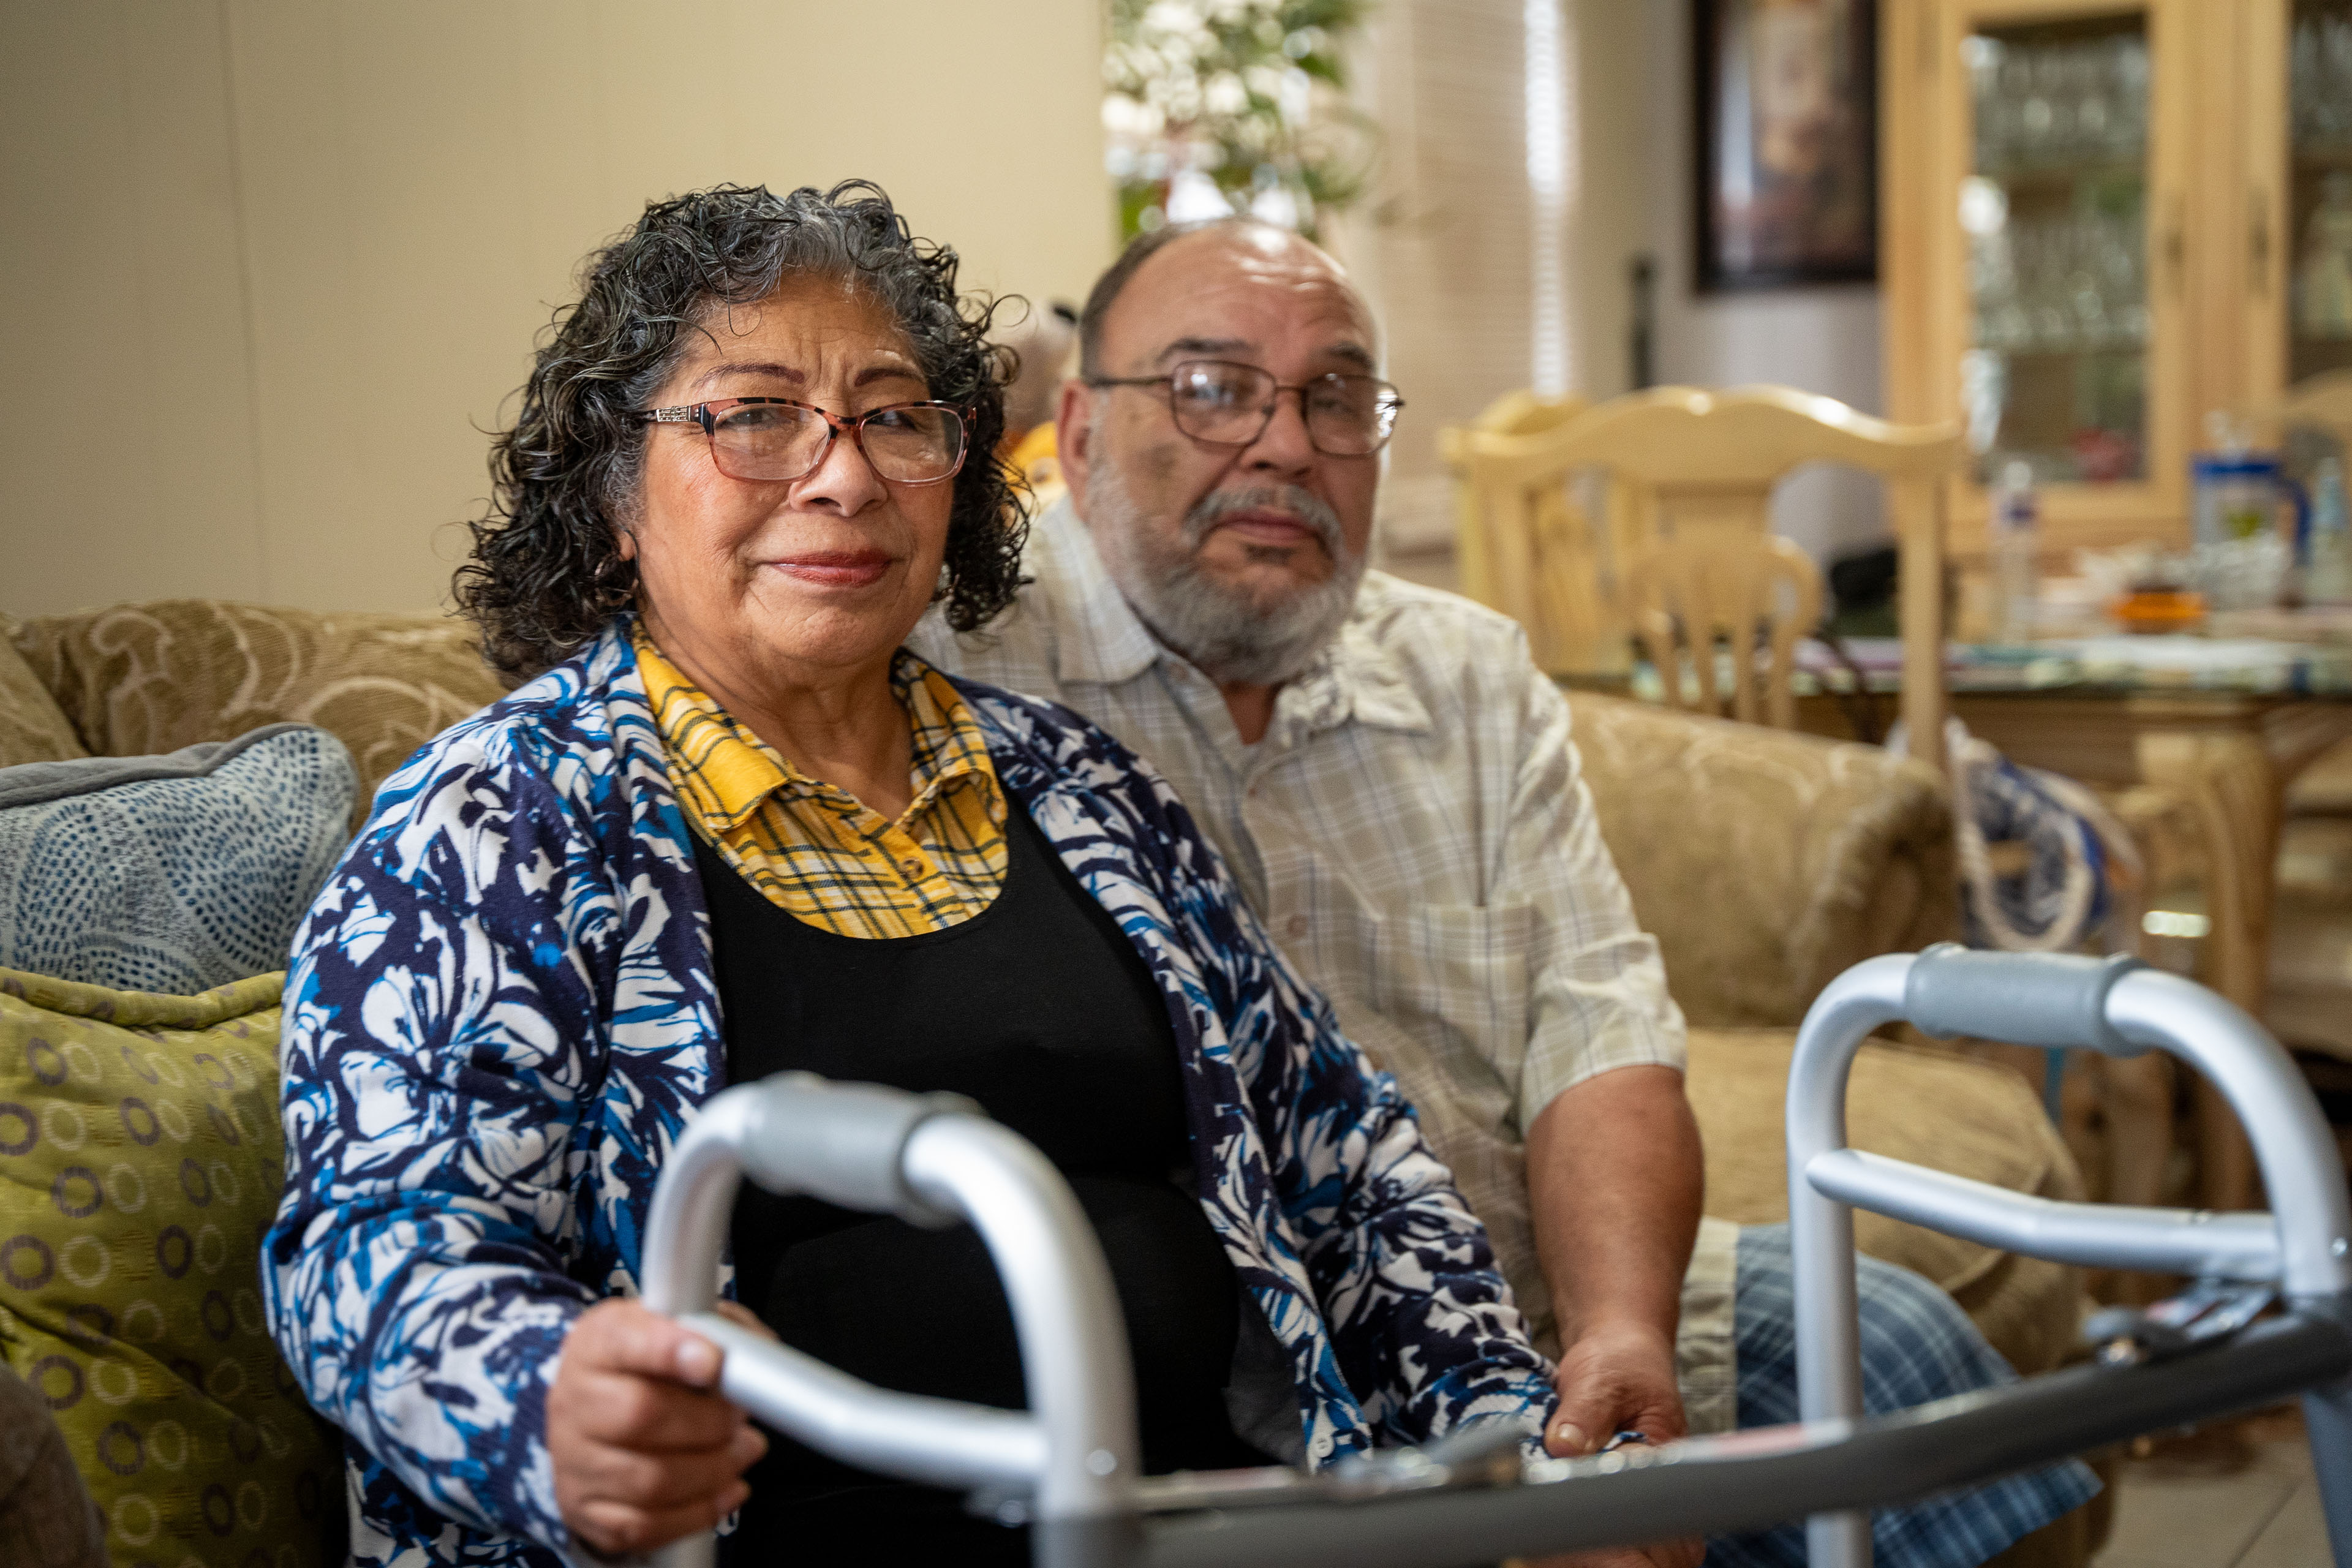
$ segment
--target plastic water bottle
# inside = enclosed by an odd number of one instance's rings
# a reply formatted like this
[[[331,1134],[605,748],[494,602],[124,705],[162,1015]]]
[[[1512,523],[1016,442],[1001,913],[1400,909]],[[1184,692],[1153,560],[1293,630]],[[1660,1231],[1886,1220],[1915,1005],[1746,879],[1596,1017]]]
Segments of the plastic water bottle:
[[[2343,464],[2331,457],[2322,461],[2314,471],[2310,492],[2310,525],[2305,599],[2310,604],[2341,604],[2352,602],[2352,516],[2347,516],[2347,501]]]
[[[2030,640],[2034,630],[2038,600],[2039,508],[2031,465],[2015,459],[2007,465],[1991,494],[1989,522],[1992,589],[1992,633],[1995,642],[2014,644]]]

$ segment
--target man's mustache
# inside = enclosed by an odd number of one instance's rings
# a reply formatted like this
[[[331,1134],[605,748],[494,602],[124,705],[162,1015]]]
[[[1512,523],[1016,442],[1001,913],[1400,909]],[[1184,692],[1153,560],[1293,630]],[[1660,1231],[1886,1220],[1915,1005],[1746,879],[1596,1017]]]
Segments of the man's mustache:
[[[1341,524],[1334,510],[1302,487],[1282,485],[1215,491],[1204,497],[1187,512],[1182,527],[1187,546],[1196,550],[1218,523],[1232,513],[1255,510],[1278,510],[1291,515],[1314,531],[1329,556],[1335,563],[1345,559]]]

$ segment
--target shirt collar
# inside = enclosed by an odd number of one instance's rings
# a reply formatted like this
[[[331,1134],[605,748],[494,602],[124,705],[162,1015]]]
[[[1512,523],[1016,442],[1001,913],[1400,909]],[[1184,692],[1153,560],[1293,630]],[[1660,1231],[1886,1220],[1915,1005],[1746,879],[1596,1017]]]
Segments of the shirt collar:
[[[684,804],[713,832],[731,832],[778,793],[849,797],[835,785],[807,777],[719,705],[662,653],[637,620],[631,634],[644,683]],[[991,816],[1002,825],[1006,807],[986,746],[986,735],[952,684],[921,658],[901,648],[894,657],[890,678],[894,694],[910,718],[912,814],[963,779],[984,791]]]
[[[1182,656],[1164,645],[1137,614],[1108,573],[1091,535],[1066,495],[1046,510],[1035,523],[1029,563],[1055,603],[1069,606],[1062,636],[1056,638],[1056,674],[1061,682],[1118,685],[1142,676],[1161,659],[1181,660]],[[1432,718],[1393,656],[1373,632],[1370,622],[1384,595],[1385,574],[1368,572],[1352,612],[1332,644],[1278,695],[1272,733],[1282,733],[1287,742],[1354,719],[1372,727],[1424,733],[1433,728]]]
[[[1374,633],[1367,597],[1381,596],[1385,575],[1368,572],[1349,616],[1323,655],[1277,695],[1274,727],[1290,726],[1290,742],[1352,720],[1370,727],[1411,733],[1429,732],[1433,727],[1433,719],[1393,654]]]
[[[892,687],[909,715],[912,728],[912,797],[908,812],[919,810],[959,782],[968,780],[984,794],[990,816],[1001,827],[1006,817],[1006,804],[988,750],[985,731],[952,683],[928,662],[902,647],[893,658]]]

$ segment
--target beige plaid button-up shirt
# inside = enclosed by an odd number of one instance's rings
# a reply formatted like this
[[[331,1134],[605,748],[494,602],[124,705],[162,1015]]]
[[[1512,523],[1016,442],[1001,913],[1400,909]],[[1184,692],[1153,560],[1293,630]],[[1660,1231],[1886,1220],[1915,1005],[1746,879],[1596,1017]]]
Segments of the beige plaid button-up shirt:
[[[929,617],[909,646],[943,669],[1068,704],[1159,767],[1186,801],[1278,945],[1334,1004],[1345,1031],[1398,1079],[1418,1110],[1424,1132],[1490,1230],[1502,1266],[1529,1319],[1548,1331],[1550,1305],[1535,1258],[1523,1172],[1522,1132],[1562,1089],[1615,1067],[1684,1064],[1684,1028],[1654,940],[1641,931],[1580,778],[1566,700],[1534,667],[1517,625],[1465,600],[1370,572],[1343,631],[1313,668],[1280,690],[1266,736],[1244,747],[1213,682],[1153,637],[1113,583],[1066,499],[1035,523],[1024,565],[1034,579],[1016,606],[982,631],[958,637]]]

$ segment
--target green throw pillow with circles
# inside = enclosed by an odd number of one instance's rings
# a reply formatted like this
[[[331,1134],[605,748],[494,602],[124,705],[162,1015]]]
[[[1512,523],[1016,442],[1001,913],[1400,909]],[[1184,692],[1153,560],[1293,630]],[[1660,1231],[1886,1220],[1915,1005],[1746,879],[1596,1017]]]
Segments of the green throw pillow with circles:
[[[0,968],[0,1340],[11,1368],[47,1400],[105,1521],[115,1568],[317,1568],[344,1556],[340,1461],[335,1435],[308,1407],[267,1332],[258,1281],[258,1246],[284,1183],[276,1061],[282,973],[262,974],[189,996],[117,991]]]

